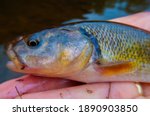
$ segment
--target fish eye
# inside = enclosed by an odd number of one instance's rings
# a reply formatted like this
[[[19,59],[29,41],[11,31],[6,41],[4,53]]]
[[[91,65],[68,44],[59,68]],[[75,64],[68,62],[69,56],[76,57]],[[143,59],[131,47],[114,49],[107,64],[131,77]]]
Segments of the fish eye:
[[[39,40],[37,39],[35,40],[31,40],[27,41],[27,45],[31,47],[35,47],[35,46],[39,45]]]

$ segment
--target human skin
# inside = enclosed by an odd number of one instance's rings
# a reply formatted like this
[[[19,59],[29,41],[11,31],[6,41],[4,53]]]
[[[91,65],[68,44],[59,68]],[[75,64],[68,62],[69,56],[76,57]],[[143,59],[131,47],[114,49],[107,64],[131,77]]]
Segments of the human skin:
[[[82,83],[68,80],[64,79],[52,78],[38,77],[36,76],[27,75],[11,80],[7,81],[1,84],[0,85],[0,98],[25,98],[23,99],[32,98],[45,98],[49,99],[53,98],[57,99],[58,98],[68,99],[66,98],[73,99],[71,98],[78,99],[103,99],[107,98],[112,99],[118,98],[121,99],[128,98],[126,99],[135,98],[150,98],[150,83],[145,83],[125,82],[106,82],[88,83]],[[149,24],[150,18],[150,12],[141,12],[143,13],[139,13],[132,15],[120,18],[114,19],[112,21],[120,22],[126,24],[131,25],[150,31],[150,22]]]

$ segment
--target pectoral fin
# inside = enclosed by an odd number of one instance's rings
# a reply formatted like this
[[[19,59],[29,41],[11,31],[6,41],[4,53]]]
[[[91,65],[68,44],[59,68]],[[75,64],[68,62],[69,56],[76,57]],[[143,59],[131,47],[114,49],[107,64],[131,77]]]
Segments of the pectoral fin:
[[[96,63],[94,65],[95,70],[99,72],[101,75],[109,77],[110,76],[112,76],[126,73],[133,72],[131,71],[135,70],[135,63],[134,62],[126,61],[125,62],[121,62],[115,63],[117,62],[113,63],[108,63],[104,64]]]

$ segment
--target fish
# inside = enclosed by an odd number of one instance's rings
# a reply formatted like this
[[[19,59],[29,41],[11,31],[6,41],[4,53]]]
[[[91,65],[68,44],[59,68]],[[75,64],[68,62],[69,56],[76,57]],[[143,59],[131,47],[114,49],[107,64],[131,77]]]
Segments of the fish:
[[[6,51],[11,61],[7,62],[7,67],[12,70],[16,72],[33,75],[47,77],[53,77],[62,78],[89,83],[92,82],[105,82],[122,81],[141,82],[145,82],[150,83],[150,32],[136,27],[121,23],[110,21],[82,21],[80,22],[72,23],[53,28],[43,30],[32,34],[21,36],[9,44]]]

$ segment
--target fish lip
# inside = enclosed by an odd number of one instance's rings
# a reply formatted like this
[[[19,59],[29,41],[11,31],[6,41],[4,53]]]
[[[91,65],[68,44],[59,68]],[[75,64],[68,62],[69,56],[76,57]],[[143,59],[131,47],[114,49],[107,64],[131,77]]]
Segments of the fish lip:
[[[7,48],[7,52],[6,52],[12,63],[14,64],[15,68],[23,70],[26,66],[22,61],[18,55],[17,54],[15,50],[13,49],[14,43],[13,44],[9,44]],[[7,67],[9,67],[9,61],[7,64]]]

